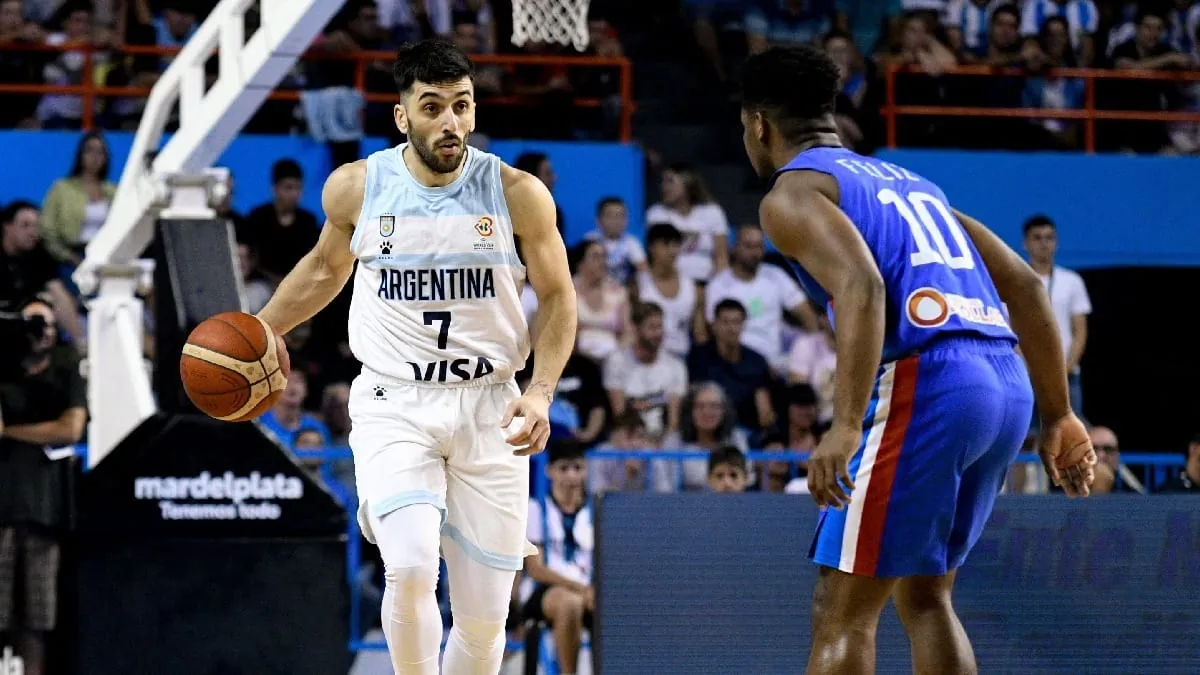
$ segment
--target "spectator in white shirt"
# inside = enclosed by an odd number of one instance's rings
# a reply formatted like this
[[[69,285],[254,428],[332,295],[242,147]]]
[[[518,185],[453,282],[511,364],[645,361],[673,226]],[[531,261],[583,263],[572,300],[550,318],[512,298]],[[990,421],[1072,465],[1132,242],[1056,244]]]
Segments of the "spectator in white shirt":
[[[787,381],[789,385],[806,384],[811,386],[818,396],[818,422],[827,423],[833,419],[833,404],[834,376],[836,366],[836,353],[832,327],[824,311],[818,307],[816,311],[818,318],[818,328],[816,332],[801,336],[794,341],[789,352]]]
[[[710,322],[714,321],[716,305],[726,299],[736,299],[747,309],[747,317],[741,343],[762,355],[777,373],[787,373],[787,355],[784,350],[783,337],[784,312],[789,312],[809,331],[815,330],[817,325],[815,314],[798,284],[787,272],[778,266],[762,263],[765,253],[765,242],[762,230],[756,225],[740,225],[737,231],[730,267],[716,275],[705,288],[705,317]]]
[[[555,440],[548,447],[549,461],[546,472],[550,482],[550,494],[542,501],[530,499],[526,538],[537,547],[537,555],[525,559],[525,577],[520,588],[524,618],[546,622],[553,630],[559,667],[563,675],[577,674],[584,628],[591,630],[595,601],[593,578],[594,531],[592,513],[585,489],[587,482],[587,466],[582,447],[571,441]]]
[[[664,331],[662,309],[651,303],[641,303],[633,309],[634,342],[613,354],[604,364],[603,377],[604,386],[609,395],[613,416],[619,416],[628,408],[641,414],[649,437],[656,442],[679,428],[681,401],[688,387],[687,369],[683,361],[662,348]]]
[[[664,223],[651,225],[647,233],[650,265],[649,269],[639,272],[636,278],[636,288],[639,301],[654,303],[662,307],[664,314],[664,347],[673,354],[685,358],[691,346],[693,331],[706,331],[702,314],[698,310],[702,290],[694,280],[681,274],[677,265],[681,250],[682,235],[674,226]]]
[[[274,291],[270,284],[260,277],[256,272],[256,257],[253,250],[246,244],[239,242],[237,246],[237,255],[235,259],[238,271],[242,278],[244,295],[246,302],[245,311],[255,313],[267,304]]]
[[[597,228],[586,235],[587,239],[601,242],[606,250],[609,275],[620,284],[627,284],[634,274],[646,271],[646,253],[638,239],[627,232],[628,220],[628,211],[625,203],[620,197],[610,196],[601,199],[598,203],[596,211],[596,220]]]
[[[702,284],[728,265],[728,223],[724,209],[716,203],[699,173],[686,165],[674,165],[662,173],[662,201],[652,205],[646,212],[645,223],[667,222],[675,226],[683,235],[682,253],[679,263],[681,273]]]
[[[1073,271],[1053,264],[1057,246],[1057,233],[1055,223],[1046,215],[1034,215],[1024,225],[1024,246],[1029,255],[1031,265],[1046,286],[1060,335],[1067,368],[1071,407],[1076,414],[1082,417],[1082,393],[1080,377],[1080,362],[1085,352],[1088,336],[1087,316],[1093,311],[1086,287],[1080,275]]]

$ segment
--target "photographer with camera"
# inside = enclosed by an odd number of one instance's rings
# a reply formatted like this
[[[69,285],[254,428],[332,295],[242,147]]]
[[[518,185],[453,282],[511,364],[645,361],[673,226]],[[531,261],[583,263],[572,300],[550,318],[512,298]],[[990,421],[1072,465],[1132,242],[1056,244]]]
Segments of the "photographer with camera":
[[[55,459],[66,453],[53,451],[80,442],[86,425],[86,387],[80,372],[78,357],[69,349],[57,349],[56,315],[45,298],[40,297],[22,307],[18,315],[0,315],[0,330],[8,344],[0,352],[0,365],[7,367],[0,377],[0,636],[0,650],[11,639],[28,675],[42,675],[45,671],[45,636],[56,624],[59,541],[68,522],[67,468]]]
[[[77,300],[61,278],[59,263],[52,257],[41,242],[40,210],[33,203],[17,200],[0,211],[0,312],[15,312],[36,294],[43,294],[75,348],[83,355],[86,349],[86,335]]]

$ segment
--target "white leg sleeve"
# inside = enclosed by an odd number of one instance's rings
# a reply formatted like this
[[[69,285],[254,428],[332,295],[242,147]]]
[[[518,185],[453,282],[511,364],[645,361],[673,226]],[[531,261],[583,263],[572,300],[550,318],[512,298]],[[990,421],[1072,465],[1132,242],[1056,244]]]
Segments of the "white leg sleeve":
[[[447,539],[443,547],[443,553],[447,566],[453,625],[446,648],[443,664],[443,675],[497,675],[503,658],[505,642],[505,624],[508,614],[515,572],[490,567],[471,559],[459,544]]]
[[[381,520],[370,515],[370,524],[381,552],[385,570],[385,587],[382,610],[382,622],[395,675],[438,675],[438,660],[442,635],[442,620],[435,594],[439,569],[439,547],[442,516],[438,508],[429,504],[414,504],[387,514]]]

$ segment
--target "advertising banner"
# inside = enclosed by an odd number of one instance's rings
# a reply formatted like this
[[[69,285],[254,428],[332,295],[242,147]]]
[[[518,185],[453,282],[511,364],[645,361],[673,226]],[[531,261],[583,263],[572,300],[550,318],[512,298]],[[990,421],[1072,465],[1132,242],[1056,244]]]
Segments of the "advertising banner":
[[[1111,496],[1072,501],[1060,496],[1002,496],[986,532],[958,577],[954,603],[975,648],[981,673],[1196,674],[1200,668],[1200,499],[1187,496]],[[818,569],[806,558],[819,511],[807,496],[756,494],[615,494],[599,499],[597,531],[597,630],[593,640],[601,675],[655,673],[789,675],[803,672],[809,649],[812,595]],[[909,646],[893,607],[888,606],[879,629],[877,673],[911,673]]]
[[[294,462],[289,455],[251,423],[233,424],[219,422],[199,415],[158,415],[147,420],[80,481],[78,522],[81,534],[121,533],[172,536],[251,536],[341,535],[346,529],[346,514],[325,487]]]

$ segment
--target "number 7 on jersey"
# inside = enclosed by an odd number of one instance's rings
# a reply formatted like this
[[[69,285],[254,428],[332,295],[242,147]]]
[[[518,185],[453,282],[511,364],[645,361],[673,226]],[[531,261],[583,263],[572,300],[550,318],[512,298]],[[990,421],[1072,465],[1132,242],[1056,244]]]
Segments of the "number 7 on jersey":
[[[447,349],[449,331],[452,315],[450,311],[425,311],[423,314],[423,321],[424,325],[428,326],[432,325],[436,322],[440,322],[439,334],[437,339],[438,349]]]

